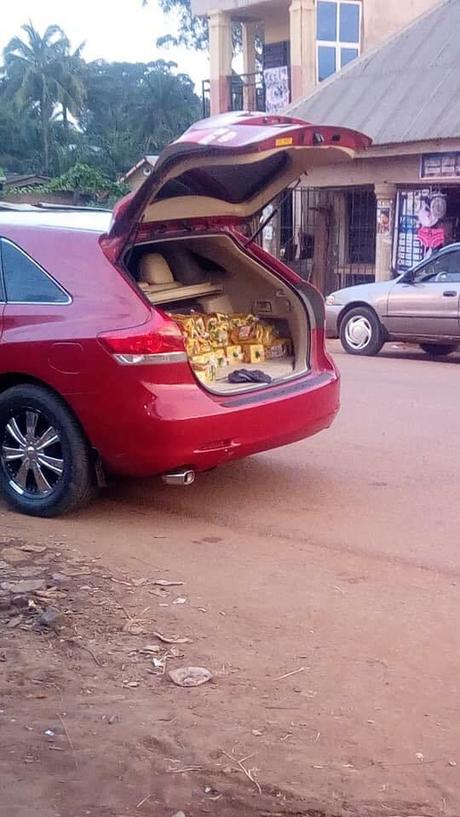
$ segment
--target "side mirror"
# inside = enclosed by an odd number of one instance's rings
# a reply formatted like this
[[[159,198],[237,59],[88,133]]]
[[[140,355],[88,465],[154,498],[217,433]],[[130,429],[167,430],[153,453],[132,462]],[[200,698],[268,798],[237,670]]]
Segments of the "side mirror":
[[[414,270],[408,270],[405,274],[402,280],[403,283],[411,284],[413,283],[415,278],[415,274]]]

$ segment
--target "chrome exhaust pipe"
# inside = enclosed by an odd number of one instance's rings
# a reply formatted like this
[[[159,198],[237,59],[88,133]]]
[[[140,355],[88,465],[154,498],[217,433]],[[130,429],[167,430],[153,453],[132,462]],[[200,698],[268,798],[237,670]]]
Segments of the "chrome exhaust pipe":
[[[165,484],[172,486],[187,486],[192,484],[195,480],[195,471],[191,469],[185,469],[163,474],[162,479]]]

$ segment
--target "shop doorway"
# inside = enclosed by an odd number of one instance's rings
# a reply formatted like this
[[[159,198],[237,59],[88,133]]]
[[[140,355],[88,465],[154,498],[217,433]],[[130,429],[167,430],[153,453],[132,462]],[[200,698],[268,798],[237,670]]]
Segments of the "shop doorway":
[[[373,187],[335,188],[311,188],[302,186],[294,189],[282,200],[279,213],[279,256],[305,279],[312,282],[325,294],[342,287],[373,280],[375,272],[376,220],[376,200]]]

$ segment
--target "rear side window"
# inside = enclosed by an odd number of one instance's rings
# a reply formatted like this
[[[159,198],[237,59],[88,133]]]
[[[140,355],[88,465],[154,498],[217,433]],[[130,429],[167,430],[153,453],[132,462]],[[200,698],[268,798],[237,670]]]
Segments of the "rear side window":
[[[4,285],[7,301],[19,303],[40,303],[53,304],[68,303],[70,299],[67,293],[40,267],[28,256],[21,249],[4,239],[1,243],[1,250]]]

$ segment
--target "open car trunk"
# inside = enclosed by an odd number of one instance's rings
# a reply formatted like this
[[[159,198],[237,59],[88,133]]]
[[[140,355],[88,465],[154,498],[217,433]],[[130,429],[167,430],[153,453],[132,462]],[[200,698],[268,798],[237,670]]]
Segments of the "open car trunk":
[[[314,125],[289,117],[243,112],[221,115],[195,123],[178,139],[162,151],[153,171],[139,188],[120,200],[114,208],[110,230],[100,239],[103,250],[112,262],[118,262],[130,244],[139,240],[140,234],[151,233],[153,225],[159,226],[178,221],[190,227],[193,222],[226,218],[228,223],[238,224],[246,221],[258,213],[283,190],[311,168],[338,162],[350,161],[358,150],[366,148],[370,143],[368,137],[348,129]]]
[[[158,241],[135,246],[126,261],[128,271],[149,301],[174,319],[182,330],[190,364],[198,380],[211,392],[224,393],[260,388],[266,385],[297,376],[308,369],[310,328],[305,307],[295,291],[250,256],[227,233]]]
[[[137,190],[129,194],[115,206],[110,230],[99,241],[108,259],[117,264],[125,257],[125,264],[151,303],[173,317],[182,329],[190,363],[198,379],[209,389],[218,393],[248,389],[300,375],[308,369],[310,328],[306,309],[299,295],[261,263],[256,262],[226,231],[210,234],[217,225],[241,225],[261,212],[266,205],[310,168],[349,160],[371,142],[366,136],[343,128],[314,125],[290,117],[236,111],[196,123],[162,152],[153,172]],[[153,235],[189,231],[185,238],[151,240]],[[234,369],[245,370],[237,377]]]

